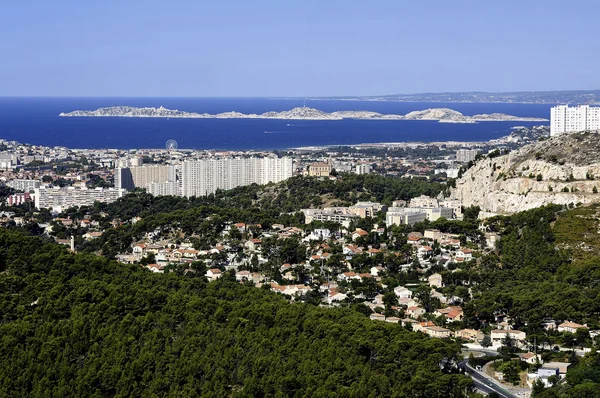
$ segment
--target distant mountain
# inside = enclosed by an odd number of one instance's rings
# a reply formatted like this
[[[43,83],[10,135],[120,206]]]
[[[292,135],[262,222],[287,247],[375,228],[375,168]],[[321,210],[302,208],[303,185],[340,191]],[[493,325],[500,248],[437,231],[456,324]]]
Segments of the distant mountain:
[[[399,94],[376,96],[335,97],[335,99],[350,100],[383,101],[413,102],[480,103],[521,103],[544,104],[600,104],[600,90],[567,90],[565,91],[533,91],[492,93],[490,92],[457,92],[435,93],[407,94]],[[316,99],[334,99],[332,96],[327,98],[313,98]]]
[[[498,113],[467,116],[455,110],[444,108],[437,108],[411,112],[406,115],[384,114],[368,111],[339,111],[328,113],[317,109],[306,107],[299,107],[286,111],[277,112],[273,111],[257,114],[245,114],[233,111],[216,114],[198,113],[167,109],[162,106],[158,108],[146,107],[115,106],[92,110],[78,110],[66,113],[59,113],[63,117],[145,117],[168,118],[236,118],[270,119],[305,120],[330,120],[353,119],[396,120],[436,120],[440,122],[457,123],[475,123],[481,121],[547,121],[547,119],[537,118],[520,117]]]

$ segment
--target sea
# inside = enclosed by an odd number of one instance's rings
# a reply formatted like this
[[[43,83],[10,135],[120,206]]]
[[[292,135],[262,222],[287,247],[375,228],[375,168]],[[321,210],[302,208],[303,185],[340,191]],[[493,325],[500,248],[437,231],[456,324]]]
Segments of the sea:
[[[0,97],[0,138],[34,145],[59,146],[80,149],[101,149],[105,148],[128,149],[164,148],[167,141],[174,138],[181,149],[252,150],[278,150],[302,147],[354,145],[368,143],[462,141],[485,141],[505,136],[516,126],[548,125],[548,122],[482,122],[475,124],[441,123],[433,121],[379,120],[354,120],[350,119],[326,121],[253,119],[186,119],[99,117],[59,117],[59,113],[77,110],[94,110],[100,107],[124,105],[139,107],[160,107],[202,113],[217,113],[229,111],[258,114],[268,111],[281,111],[304,105],[328,112],[343,110],[363,110],[399,114],[430,108],[448,107],[467,115],[498,112],[517,116],[549,118],[551,105],[492,103],[429,103],[376,101],[245,98],[62,98],[50,98]]]

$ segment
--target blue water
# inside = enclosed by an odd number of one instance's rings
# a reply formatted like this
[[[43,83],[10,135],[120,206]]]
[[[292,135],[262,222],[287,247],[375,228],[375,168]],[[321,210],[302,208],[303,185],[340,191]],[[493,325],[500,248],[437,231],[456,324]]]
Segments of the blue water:
[[[195,119],[58,117],[59,113],[79,109],[86,110],[118,105],[163,107],[199,113],[216,113],[235,110],[244,113],[257,113],[286,110],[303,105],[303,101],[295,99],[288,100],[257,98],[18,98],[0,97],[0,138],[38,145],[78,148],[162,148],[168,139],[177,139],[180,148],[201,149],[281,149],[305,146],[336,145],[382,142],[433,141],[483,141],[507,135],[511,127],[519,125],[530,126],[548,123],[504,122],[490,122],[474,124],[453,124],[430,121],[387,121],[365,120],[312,121],[251,119]],[[364,110],[400,114],[435,107],[449,107],[467,115],[498,112],[520,116],[549,118],[550,105],[516,104],[410,103],[363,101],[314,100],[305,102],[307,106],[330,112],[338,110]]]

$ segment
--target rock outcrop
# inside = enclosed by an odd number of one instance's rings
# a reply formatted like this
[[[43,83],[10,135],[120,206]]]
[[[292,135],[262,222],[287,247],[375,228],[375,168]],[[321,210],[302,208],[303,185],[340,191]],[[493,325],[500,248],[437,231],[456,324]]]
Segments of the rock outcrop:
[[[559,204],[586,204],[600,202],[600,157],[600,132],[582,132],[561,135],[527,146],[509,154],[492,158],[486,157],[477,161],[456,183],[456,188],[452,190],[452,196],[461,200],[464,206],[477,205],[487,212],[506,214],[522,211],[552,203]]]

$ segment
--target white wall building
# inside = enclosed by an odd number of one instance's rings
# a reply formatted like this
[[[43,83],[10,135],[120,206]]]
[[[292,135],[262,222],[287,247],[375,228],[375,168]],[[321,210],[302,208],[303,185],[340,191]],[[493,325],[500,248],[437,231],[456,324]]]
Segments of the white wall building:
[[[176,167],[171,165],[144,165],[137,167],[117,168],[115,171],[115,188],[122,189],[132,190],[136,188],[141,188],[148,189],[148,185],[152,183],[160,183],[176,181]]]
[[[467,163],[470,161],[474,161],[478,153],[478,150],[472,149],[461,149],[456,151],[456,158],[457,162],[463,163]]]
[[[389,208],[386,214],[386,224],[388,227],[392,225],[412,225],[416,223],[425,221],[426,217],[426,212],[418,212],[413,209],[407,208],[403,208],[393,207]]]
[[[426,208],[435,208],[439,206],[438,200],[425,195],[421,195],[421,196],[411,199],[410,202],[409,206],[411,207]]]
[[[371,168],[370,164],[357,164],[355,167],[355,173],[358,175],[368,174],[371,172]]]
[[[9,187],[19,191],[28,192],[32,191],[37,188],[41,187],[41,181],[37,180],[21,179],[13,179],[15,180],[10,180],[7,184]]]
[[[569,105],[559,105],[551,108],[550,128],[551,136],[554,136],[563,133],[590,130],[596,130],[600,129],[600,107],[591,107],[588,105],[583,105],[572,107],[567,106]]]
[[[166,181],[164,182],[152,182],[147,185],[147,192],[155,196],[180,196],[181,192],[180,183],[176,181]]]
[[[74,187],[62,188],[54,187],[56,188],[39,188],[35,189],[35,205],[36,209],[49,208],[59,211],[74,206],[80,207],[81,206],[92,205],[95,201],[109,203],[115,201],[121,196],[121,190],[112,188],[79,189]]]
[[[230,189],[240,186],[255,184],[266,184],[270,182],[279,182],[291,177],[293,173],[293,162],[291,158],[264,157],[266,158],[236,158],[208,159],[189,161],[184,161],[182,169],[182,195],[187,197],[196,196],[203,196],[213,193],[218,189]]]

